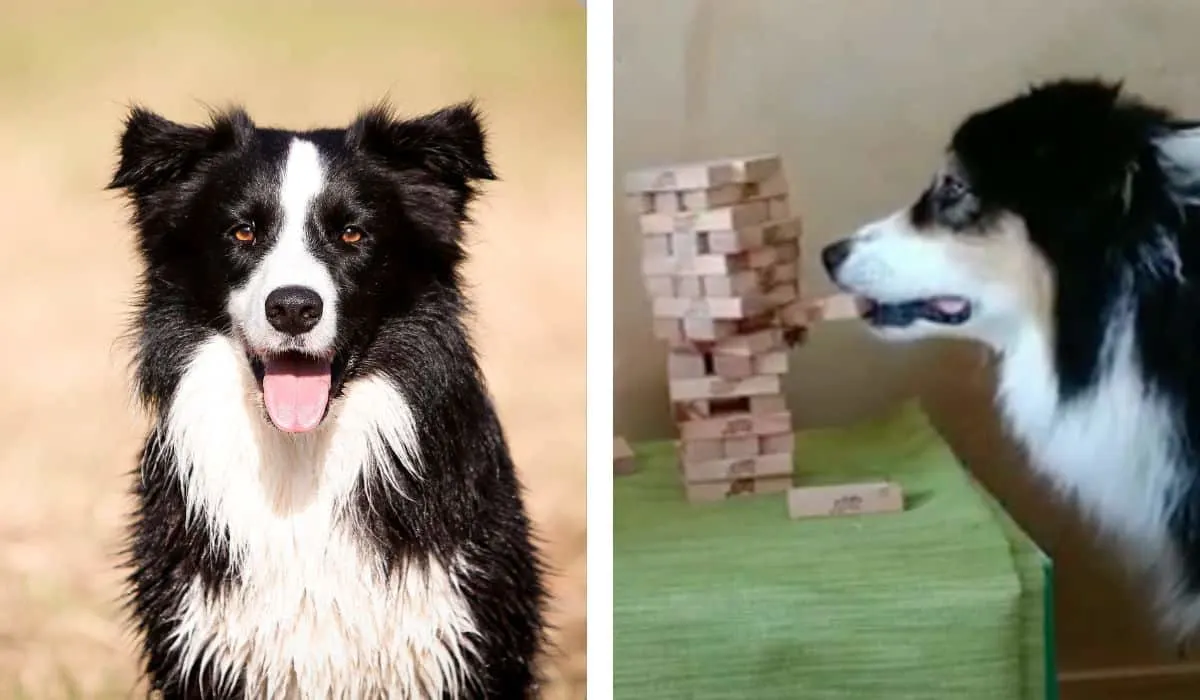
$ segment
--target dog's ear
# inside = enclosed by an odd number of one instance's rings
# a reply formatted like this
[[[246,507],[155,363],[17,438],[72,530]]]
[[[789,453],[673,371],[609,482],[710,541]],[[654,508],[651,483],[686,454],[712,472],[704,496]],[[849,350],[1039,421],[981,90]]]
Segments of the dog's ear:
[[[347,141],[351,148],[381,159],[390,167],[397,170],[421,169],[431,173],[440,183],[471,197],[473,181],[497,179],[488,158],[485,131],[474,102],[465,102],[411,119],[397,119],[386,105],[377,106],[361,114],[347,132]]]
[[[144,197],[167,185],[185,178],[205,159],[231,149],[243,142],[254,127],[247,114],[241,108],[214,115],[209,125],[190,125],[178,124],[142,107],[133,107],[125,119],[123,132],[119,142],[119,162],[107,189],[123,190],[137,197]]]

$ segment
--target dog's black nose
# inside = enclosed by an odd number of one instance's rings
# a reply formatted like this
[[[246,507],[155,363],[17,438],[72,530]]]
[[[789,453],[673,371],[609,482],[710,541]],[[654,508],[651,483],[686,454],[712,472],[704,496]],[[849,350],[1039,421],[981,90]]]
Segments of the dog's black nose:
[[[852,239],[842,239],[826,246],[822,249],[821,256],[823,264],[827,272],[831,277],[836,275],[836,271],[845,260],[849,257],[852,246]]]
[[[320,320],[323,309],[323,303],[319,294],[310,288],[299,286],[285,286],[273,290],[267,297],[265,304],[266,315],[269,322],[276,330],[291,335],[299,335],[312,329]]]

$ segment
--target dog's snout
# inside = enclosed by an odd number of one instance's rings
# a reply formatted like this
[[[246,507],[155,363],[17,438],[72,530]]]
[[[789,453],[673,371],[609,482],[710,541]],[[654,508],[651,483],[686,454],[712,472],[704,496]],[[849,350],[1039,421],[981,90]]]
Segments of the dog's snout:
[[[827,272],[831,277],[835,275],[838,269],[845,260],[849,257],[853,243],[851,239],[842,239],[826,246],[822,249],[821,258],[824,266]]]
[[[319,294],[312,289],[301,286],[284,286],[273,290],[267,297],[265,304],[266,316],[272,327],[281,332],[291,335],[297,335],[310,331],[320,320],[323,310],[323,302]]]

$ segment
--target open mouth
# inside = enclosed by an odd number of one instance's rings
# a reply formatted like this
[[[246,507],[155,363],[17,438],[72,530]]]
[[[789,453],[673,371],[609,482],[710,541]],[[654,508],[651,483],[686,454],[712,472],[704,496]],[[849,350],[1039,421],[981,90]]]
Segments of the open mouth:
[[[249,360],[260,389],[269,419],[279,430],[290,433],[301,433],[311,431],[319,425],[327,413],[332,396],[337,389],[344,364],[336,355],[318,356],[292,351],[275,353],[251,354]]]
[[[906,327],[920,320],[946,325],[958,325],[964,323],[971,317],[972,309],[971,303],[965,298],[954,296],[935,296],[898,303],[866,299],[861,315],[869,324],[879,327]]]

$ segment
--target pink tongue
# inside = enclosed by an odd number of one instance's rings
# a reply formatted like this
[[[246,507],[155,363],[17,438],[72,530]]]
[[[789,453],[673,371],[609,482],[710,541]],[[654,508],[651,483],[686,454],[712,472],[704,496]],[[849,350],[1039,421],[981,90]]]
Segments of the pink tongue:
[[[945,313],[953,314],[958,313],[964,310],[966,306],[966,301],[960,298],[952,297],[939,297],[932,300],[932,304],[940,310]]]
[[[329,361],[289,356],[264,360],[265,372],[263,382],[264,398],[268,414],[277,428],[287,432],[296,433],[310,431],[319,424],[324,415],[331,385],[331,369]]]

